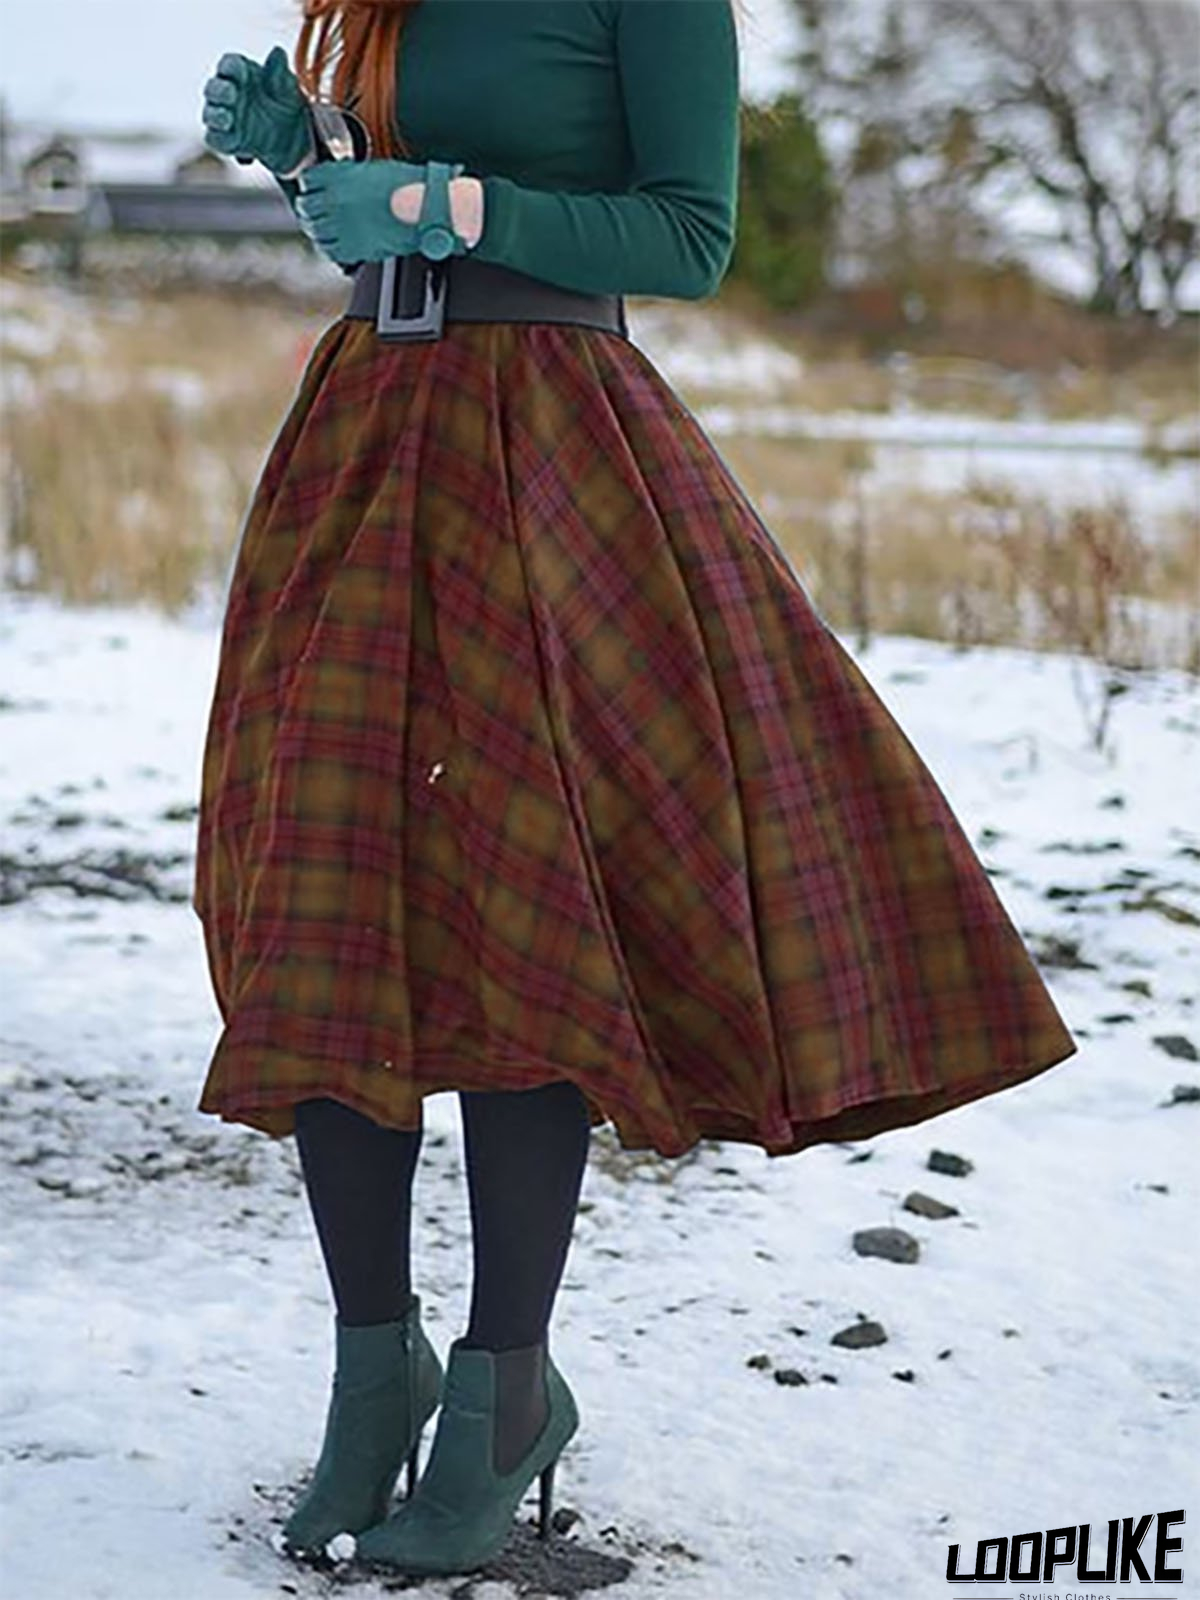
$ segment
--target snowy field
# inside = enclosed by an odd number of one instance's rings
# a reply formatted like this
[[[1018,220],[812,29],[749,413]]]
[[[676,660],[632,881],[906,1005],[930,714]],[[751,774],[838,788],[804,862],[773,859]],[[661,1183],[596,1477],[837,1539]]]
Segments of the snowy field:
[[[789,439],[857,441],[871,448],[871,464],[864,483],[876,490],[964,493],[981,482],[1041,496],[1058,509],[1126,504],[1138,526],[1153,543],[1165,519],[1200,512],[1200,456],[1182,427],[1167,431],[1166,444],[1173,453],[1158,461],[1151,453],[1152,431],[1132,419],[1090,422],[1012,421],[924,411],[819,413],[787,408],[708,406],[698,412],[705,429],[715,440],[735,433]]]
[[[695,396],[695,411],[706,432],[718,442],[736,435],[802,442],[854,442],[867,448],[869,459],[862,486],[878,493],[964,494],[983,484],[1041,497],[1058,509],[1126,504],[1140,531],[1153,544],[1171,519],[1200,517],[1200,415],[1193,409],[1163,424],[1130,414],[1072,420],[1045,416],[1030,375],[1003,371],[981,362],[950,363],[951,370],[972,375],[976,398],[934,410],[911,401],[904,392],[923,364],[896,352],[888,364],[891,385],[888,409],[818,407],[804,400],[811,369],[804,359],[772,339],[757,336],[729,315],[682,316],[676,306],[636,301],[629,316],[630,333],[677,389]],[[1012,418],[991,417],[978,409],[985,396],[991,399],[1016,389],[1023,414]]]
[[[563,1522],[546,1582],[521,1588],[502,1578],[428,1580],[413,1592],[488,1600],[578,1592],[608,1577],[628,1600],[916,1600],[1002,1586],[946,1583],[947,1544],[997,1536],[1184,1507],[1186,1593],[1200,1595],[1196,1463],[1200,1458],[1200,1302],[1194,1277],[1200,1123],[1200,703],[1194,679],[1146,675],[1116,705],[1110,751],[1089,751],[1068,660],[889,638],[858,657],[954,803],[1081,1044],[1080,1054],[1039,1078],[915,1127],[773,1161],[745,1145],[707,1143],[679,1162],[622,1152],[598,1130],[553,1331],[554,1354],[578,1395],[583,1421],[555,1480]],[[321,1573],[284,1562],[270,1542],[319,1445],[332,1355],[332,1310],[291,1144],[219,1122],[193,1109],[218,1026],[190,895],[194,809],[220,616],[199,610],[177,624],[140,611],[64,612],[43,601],[0,595],[0,1113],[5,1351],[0,1417],[1,1591],[15,1600],[231,1600],[387,1592],[343,1563]],[[417,1194],[414,1273],[440,1353],[465,1324],[470,1241],[456,1098],[432,1096]],[[904,1227],[920,1244],[914,1264],[856,1255],[851,1235],[876,1224]],[[853,1350],[830,1339],[862,1316],[882,1323],[887,1342]],[[958,1208],[935,1221],[903,1208],[915,1189]],[[964,1177],[927,1169],[934,1147],[974,1163]]]

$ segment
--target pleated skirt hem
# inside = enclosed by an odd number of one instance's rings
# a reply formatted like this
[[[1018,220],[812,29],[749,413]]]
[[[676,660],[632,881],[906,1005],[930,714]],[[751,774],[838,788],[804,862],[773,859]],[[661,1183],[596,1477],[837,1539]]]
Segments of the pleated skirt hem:
[[[259,1085],[242,1095],[223,1089],[211,1073],[197,1109],[253,1128],[279,1140],[295,1133],[295,1101],[312,1097],[331,1098],[390,1128],[412,1130],[421,1124],[421,1101],[428,1095],[453,1091],[526,1090],[566,1078],[576,1083],[587,1102],[592,1129],[611,1123],[622,1148],[632,1151],[653,1150],[667,1158],[681,1158],[703,1141],[727,1141],[759,1146],[769,1157],[785,1156],[819,1144],[859,1140],[918,1123],[1036,1077],[1076,1052],[1078,1046],[1069,1038],[1037,1058],[998,1063],[988,1076],[914,1092],[865,1090],[860,1100],[848,1089],[829,1095],[800,1120],[790,1116],[771,1118],[724,1106],[692,1104],[674,1120],[647,1121],[643,1108],[599,1095],[587,1076],[543,1060],[469,1057],[457,1052],[425,1054],[366,1075],[314,1061],[310,1088]]]

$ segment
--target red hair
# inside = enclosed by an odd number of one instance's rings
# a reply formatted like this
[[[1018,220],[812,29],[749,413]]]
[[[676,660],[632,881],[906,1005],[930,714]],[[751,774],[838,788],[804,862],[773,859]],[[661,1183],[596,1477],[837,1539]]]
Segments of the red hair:
[[[314,98],[327,88],[326,96],[342,107],[352,106],[370,130],[375,157],[404,157],[407,153],[396,124],[397,71],[398,49],[405,19],[421,0],[302,0],[303,16],[293,64],[303,90]],[[332,82],[324,84],[332,69]]]

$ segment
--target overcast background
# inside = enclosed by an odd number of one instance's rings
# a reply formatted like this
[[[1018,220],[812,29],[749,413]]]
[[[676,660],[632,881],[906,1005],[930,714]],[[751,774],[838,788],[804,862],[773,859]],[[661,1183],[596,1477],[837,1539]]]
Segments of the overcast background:
[[[182,132],[198,124],[202,85],[222,51],[236,50],[260,59],[277,42],[291,46],[297,30],[300,8],[296,0],[4,0],[0,10],[0,90],[10,115],[19,121],[57,122],[67,126],[147,126]],[[741,24],[744,93],[751,99],[771,94],[786,84],[785,59],[792,37],[784,0],[746,0],[747,14]]]

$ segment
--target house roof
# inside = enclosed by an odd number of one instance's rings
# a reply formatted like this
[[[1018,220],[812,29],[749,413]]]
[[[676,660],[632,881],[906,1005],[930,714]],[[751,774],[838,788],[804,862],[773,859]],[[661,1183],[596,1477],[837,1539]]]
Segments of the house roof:
[[[298,225],[291,209],[279,188],[237,187],[219,183],[196,183],[170,188],[157,184],[102,184],[94,187],[87,202],[86,217],[87,226],[124,232],[223,235],[299,235]]]
[[[79,151],[85,185],[172,183],[178,164],[206,151],[202,131],[192,135],[167,134],[156,131],[70,130],[43,124],[8,124],[0,141],[0,184],[8,190],[20,186],[20,175],[28,161],[52,144]],[[230,182],[249,188],[270,191],[276,186],[261,166],[244,167],[229,158],[222,158]]]

